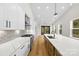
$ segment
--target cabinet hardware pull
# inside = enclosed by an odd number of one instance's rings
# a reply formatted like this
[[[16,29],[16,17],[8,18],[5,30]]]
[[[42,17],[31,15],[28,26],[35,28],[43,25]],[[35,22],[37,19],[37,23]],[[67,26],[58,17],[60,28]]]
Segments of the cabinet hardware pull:
[[[8,21],[6,19],[6,27],[8,27]]]
[[[21,48],[22,50],[24,48],[24,44]]]
[[[9,20],[9,29],[11,26],[11,22]]]

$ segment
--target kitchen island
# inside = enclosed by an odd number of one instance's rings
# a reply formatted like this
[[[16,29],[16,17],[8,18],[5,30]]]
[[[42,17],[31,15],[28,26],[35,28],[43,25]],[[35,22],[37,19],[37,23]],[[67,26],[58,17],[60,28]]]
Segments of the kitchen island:
[[[57,56],[61,56],[59,55],[64,56],[79,56],[79,40],[74,39],[60,35],[55,35],[55,38],[50,38],[47,36],[53,36],[53,34],[44,34],[46,42],[47,45],[45,46],[49,46],[47,42],[51,43],[49,44],[52,45],[52,49],[48,48],[49,50],[49,52],[53,53],[51,54],[49,55]]]

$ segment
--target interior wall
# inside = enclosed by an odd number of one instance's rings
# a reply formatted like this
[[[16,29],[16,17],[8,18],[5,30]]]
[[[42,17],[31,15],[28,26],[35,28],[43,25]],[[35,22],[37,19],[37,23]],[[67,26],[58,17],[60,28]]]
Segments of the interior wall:
[[[50,26],[50,34],[52,30],[52,26],[51,23],[47,22],[49,23],[37,23],[35,30],[36,28],[36,36],[41,35],[41,26]]]
[[[54,22],[54,25],[58,26],[56,25],[61,24],[62,24],[62,35],[67,36],[69,37],[70,35],[70,21],[75,20],[73,19],[79,18],[79,4],[73,4],[71,8],[64,14],[58,19],[56,19],[58,20]]]

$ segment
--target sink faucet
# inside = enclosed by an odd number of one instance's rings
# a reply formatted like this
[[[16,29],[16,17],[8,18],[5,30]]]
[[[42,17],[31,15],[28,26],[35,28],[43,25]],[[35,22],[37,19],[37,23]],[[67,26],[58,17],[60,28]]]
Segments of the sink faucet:
[[[55,38],[55,32],[54,34],[54,40]]]
[[[52,33],[54,36],[53,37],[55,38],[55,31],[52,31]]]

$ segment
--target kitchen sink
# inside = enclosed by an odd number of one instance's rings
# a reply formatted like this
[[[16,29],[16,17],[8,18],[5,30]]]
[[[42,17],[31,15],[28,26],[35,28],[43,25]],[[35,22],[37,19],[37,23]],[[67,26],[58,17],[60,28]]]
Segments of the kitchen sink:
[[[46,36],[51,39],[55,39],[55,37],[53,36]]]

